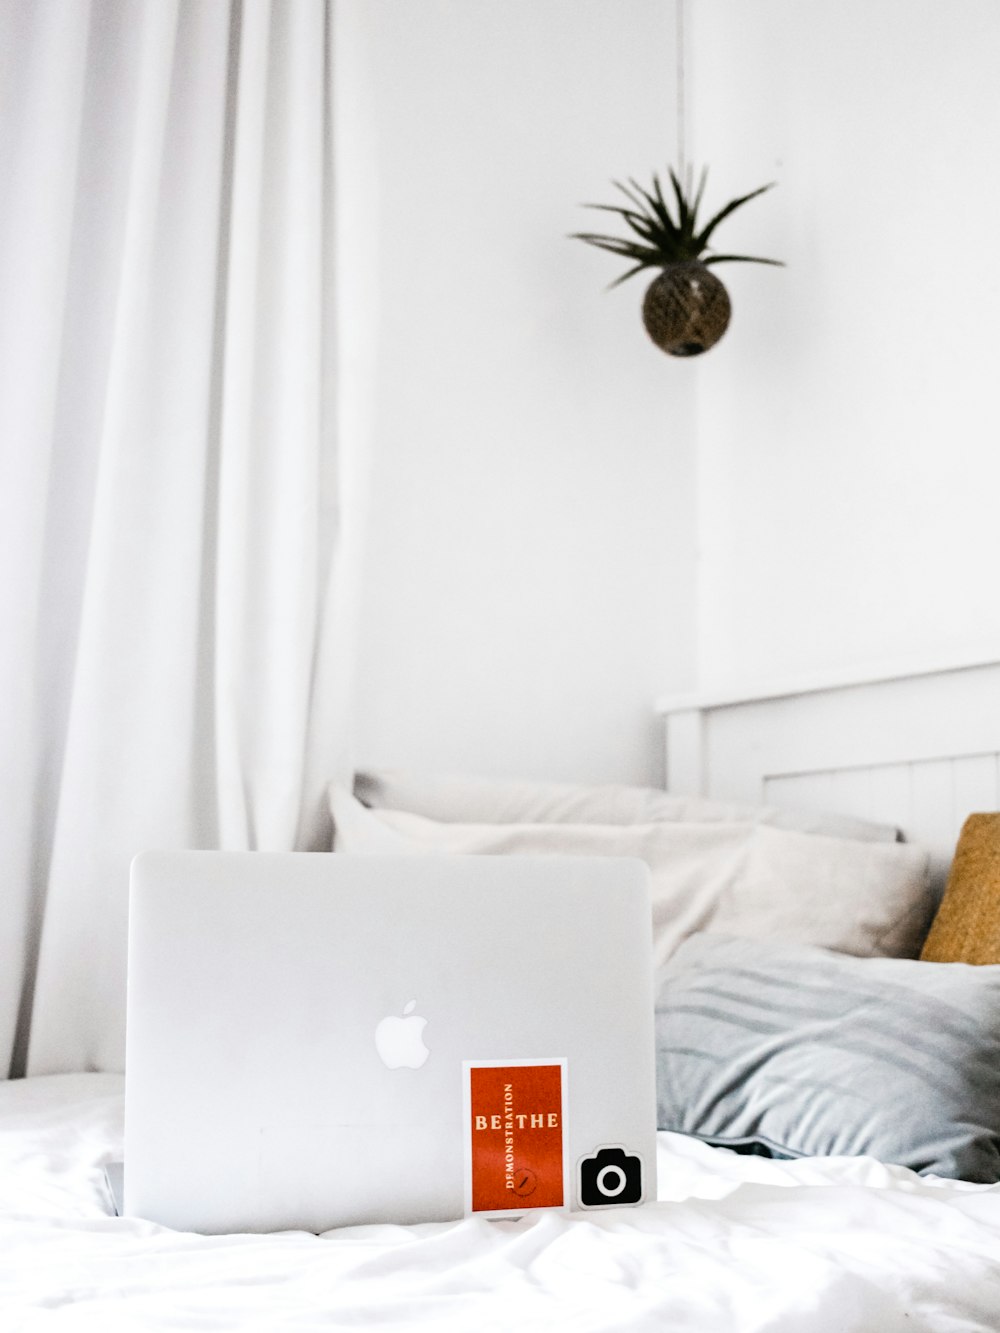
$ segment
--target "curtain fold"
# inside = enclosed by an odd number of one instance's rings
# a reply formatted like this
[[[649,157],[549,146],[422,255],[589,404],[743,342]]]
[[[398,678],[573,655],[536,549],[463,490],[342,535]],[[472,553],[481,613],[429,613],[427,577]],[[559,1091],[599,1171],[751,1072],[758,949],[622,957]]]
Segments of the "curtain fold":
[[[325,0],[98,0],[66,6],[0,0],[3,90],[0,125],[0,255],[7,298],[0,309],[3,589],[0,681],[8,706],[0,764],[0,867],[8,909],[0,926],[0,1070],[12,1059],[14,1072],[123,1067],[128,865],[142,847],[293,848],[321,840],[320,788],[346,747],[343,691],[328,678],[329,620],[336,605],[340,552],[331,495],[338,467],[330,402],[333,348],[326,310],[332,242],[329,12]],[[315,718],[340,735],[316,736]]]

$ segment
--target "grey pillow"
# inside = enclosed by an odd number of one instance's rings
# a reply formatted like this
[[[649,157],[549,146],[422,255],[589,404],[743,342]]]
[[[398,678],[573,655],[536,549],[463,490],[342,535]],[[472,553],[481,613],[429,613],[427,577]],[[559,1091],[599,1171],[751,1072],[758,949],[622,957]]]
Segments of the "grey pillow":
[[[868,1155],[921,1172],[984,1183],[1000,1181],[1000,967],[889,958],[857,958],[807,946],[777,944],[701,933],[687,940],[661,971],[656,1013],[659,1128],[693,1135],[712,1144],[773,1156]]]

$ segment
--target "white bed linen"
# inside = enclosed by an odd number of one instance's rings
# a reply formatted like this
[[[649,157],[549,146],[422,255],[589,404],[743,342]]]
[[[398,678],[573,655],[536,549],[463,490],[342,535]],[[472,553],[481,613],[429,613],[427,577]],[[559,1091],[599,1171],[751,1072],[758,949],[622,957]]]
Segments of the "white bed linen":
[[[110,1216],[101,1165],[121,1152],[122,1081],[118,1076],[81,1073],[0,1084],[0,1325],[4,1330],[81,1329],[284,1330],[372,1327],[470,1333],[482,1330],[690,1330],[786,1333],[994,1333],[1000,1326],[1000,1188],[938,1182],[866,1159],[813,1159],[782,1163],[733,1155],[669,1133],[659,1135],[661,1200],[641,1209],[586,1216],[549,1214],[530,1220],[349,1228],[318,1237],[302,1233],[204,1237]]]

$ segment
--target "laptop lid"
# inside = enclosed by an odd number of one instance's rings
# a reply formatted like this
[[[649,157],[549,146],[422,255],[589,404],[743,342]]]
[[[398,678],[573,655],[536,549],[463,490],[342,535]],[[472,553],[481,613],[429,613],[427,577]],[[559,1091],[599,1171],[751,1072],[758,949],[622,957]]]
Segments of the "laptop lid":
[[[130,899],[124,1211],[176,1228],[212,1232],[327,1229],[346,1224],[448,1220],[471,1213],[513,1217],[537,1207],[597,1208],[630,1205],[655,1196],[655,1088],[650,903],[646,865],[611,858],[401,857],[258,853],[148,852],[133,862]]]

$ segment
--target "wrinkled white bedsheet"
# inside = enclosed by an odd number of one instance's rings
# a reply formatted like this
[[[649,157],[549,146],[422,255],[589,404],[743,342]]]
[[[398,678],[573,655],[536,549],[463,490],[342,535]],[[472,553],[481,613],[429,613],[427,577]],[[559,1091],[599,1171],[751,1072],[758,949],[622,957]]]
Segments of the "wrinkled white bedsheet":
[[[495,1330],[632,1330],[779,1333],[947,1333],[1000,1330],[1000,1189],[931,1181],[866,1159],[817,1159],[780,1163],[718,1151],[676,1135],[660,1134],[660,1202],[601,1216],[548,1214],[520,1222],[463,1221],[445,1225],[350,1227],[318,1238],[304,1233],[204,1237],[110,1216],[101,1165],[121,1153],[122,1080],[114,1076],[84,1073],[0,1084],[0,1330],[291,1330],[370,1327],[468,1333]]]

